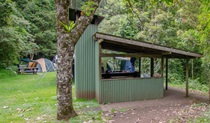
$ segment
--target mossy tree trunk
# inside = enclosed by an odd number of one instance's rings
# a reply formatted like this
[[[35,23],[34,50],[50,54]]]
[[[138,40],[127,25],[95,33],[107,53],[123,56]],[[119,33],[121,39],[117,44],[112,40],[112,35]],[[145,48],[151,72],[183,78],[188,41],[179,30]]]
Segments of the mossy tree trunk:
[[[58,99],[57,108],[57,119],[60,120],[68,120],[72,117],[77,116],[76,112],[74,110],[72,103],[72,64],[75,45],[91,21],[92,21],[95,11],[98,7],[100,0],[89,0],[94,2],[94,4],[90,6],[91,10],[91,14],[86,15],[86,14],[80,16],[78,20],[76,20],[75,25],[75,27],[69,32],[65,31],[64,27],[59,23],[61,22],[67,25],[69,24],[69,10],[70,0],[55,0],[56,12],[56,20],[57,40],[57,91],[57,101]]]

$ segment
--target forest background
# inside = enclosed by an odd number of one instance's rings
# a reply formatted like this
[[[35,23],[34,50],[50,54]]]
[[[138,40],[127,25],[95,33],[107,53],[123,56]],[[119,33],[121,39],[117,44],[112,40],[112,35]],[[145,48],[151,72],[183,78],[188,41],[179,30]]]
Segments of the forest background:
[[[203,59],[195,59],[190,61],[190,75],[191,79],[190,80],[194,87],[198,87],[197,84],[202,85],[207,85],[210,80],[210,0],[176,0],[172,3],[167,3],[155,0],[130,0],[130,4],[124,0],[103,0],[96,13],[97,14],[105,17],[103,21],[99,26],[99,32],[102,32],[127,38],[131,38],[139,40],[181,49],[194,52],[203,53]],[[18,64],[20,59],[27,57],[31,59],[37,59],[43,57],[48,58],[52,60],[56,53],[56,41],[55,18],[55,9],[54,0],[0,0],[0,52],[0,68],[4,69],[10,66]],[[185,60],[172,59],[169,63],[169,81],[180,84],[184,82],[185,70]],[[75,8],[80,8],[87,0],[77,0],[74,4]],[[207,86],[200,86],[202,90],[208,91]]]

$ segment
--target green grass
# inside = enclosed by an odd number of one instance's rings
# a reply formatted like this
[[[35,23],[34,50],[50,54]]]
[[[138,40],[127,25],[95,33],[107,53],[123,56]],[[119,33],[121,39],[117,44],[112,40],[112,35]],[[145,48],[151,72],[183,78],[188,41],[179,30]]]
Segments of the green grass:
[[[17,75],[7,71],[3,76],[0,70],[1,77],[0,78],[0,123],[5,123],[12,122],[16,123],[31,122],[36,122],[41,123],[46,122],[53,123],[57,122],[56,119],[57,106],[56,89],[56,72],[51,72],[47,73],[43,78],[40,74],[36,75],[31,74]],[[73,104],[75,109],[79,116],[78,116],[69,120],[72,123],[81,123],[85,121],[91,121],[98,123],[104,122],[102,118],[102,113],[96,100],[88,100],[76,99],[74,95],[75,89],[73,85]],[[194,120],[197,122],[210,122],[210,111],[208,111],[201,117]],[[184,87],[184,84],[181,85],[176,84],[172,85],[174,86]]]
[[[13,122],[17,123],[28,122],[57,122],[56,120],[57,106],[56,108],[57,103],[56,92],[56,72],[49,72],[41,79],[42,75],[36,75],[30,74],[20,75],[9,77],[0,78],[0,123],[4,123]],[[72,119],[69,121],[72,122],[79,123],[84,121],[88,121],[92,119],[97,122],[101,122],[101,111],[96,108],[100,105],[94,100],[91,101],[75,99],[73,96],[74,107],[79,116]],[[73,94],[75,89],[73,85]]]
[[[7,68],[9,69],[0,69],[0,79],[11,77],[13,77],[17,75],[17,73],[15,72],[16,71],[11,68]]]
[[[192,121],[189,121],[189,123],[210,123],[210,110],[206,112],[205,112],[202,116],[197,118]]]

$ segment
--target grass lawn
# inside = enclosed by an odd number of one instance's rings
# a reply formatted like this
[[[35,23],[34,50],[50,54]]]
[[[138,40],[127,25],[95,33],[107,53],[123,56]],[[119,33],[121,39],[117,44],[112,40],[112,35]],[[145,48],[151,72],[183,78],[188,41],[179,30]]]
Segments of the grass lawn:
[[[26,122],[56,122],[57,101],[56,96],[56,72],[49,72],[42,78],[41,74],[35,75],[31,74],[19,75],[12,77],[4,78],[0,79],[0,123],[14,122],[16,123],[21,122],[19,123]],[[102,122],[101,111],[96,108],[100,105],[94,100],[90,101],[85,100],[81,100],[75,99],[75,96],[73,96],[75,109],[80,116],[74,118],[69,121],[71,122],[80,123],[86,121],[94,120],[96,122]],[[73,87],[73,94],[74,92],[74,85]]]
[[[8,77],[5,75],[0,78],[0,123],[6,123],[11,122],[16,123],[31,122],[42,123],[44,122],[57,123],[56,117],[57,105],[56,107],[57,102],[56,95],[56,72],[49,72],[43,76],[39,73],[38,75],[28,74],[23,75],[19,75]],[[79,116],[75,117],[70,120],[71,123],[83,123],[84,121],[89,122],[87,121],[92,121],[96,123],[107,122],[102,119],[102,111],[98,108],[99,104],[94,100],[86,100],[76,99],[74,95],[75,90],[73,85],[73,104],[75,109]],[[203,116],[196,119],[196,122],[206,122],[210,121],[209,116],[210,111],[206,111]]]

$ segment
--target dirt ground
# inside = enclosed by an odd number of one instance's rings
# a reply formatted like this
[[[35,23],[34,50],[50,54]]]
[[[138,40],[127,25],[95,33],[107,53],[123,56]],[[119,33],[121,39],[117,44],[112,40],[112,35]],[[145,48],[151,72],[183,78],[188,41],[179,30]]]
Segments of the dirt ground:
[[[185,94],[184,89],[175,88],[170,87],[169,90],[165,91],[164,94],[164,98],[162,99],[151,100],[141,101],[128,102],[116,103],[101,105],[101,109],[104,111],[103,115],[105,119],[108,123],[156,123],[175,122],[185,122],[193,119],[200,116],[201,115],[208,109],[209,111],[210,107],[210,106],[207,95],[201,95],[200,93],[194,92],[190,92],[188,98],[185,97]]]

